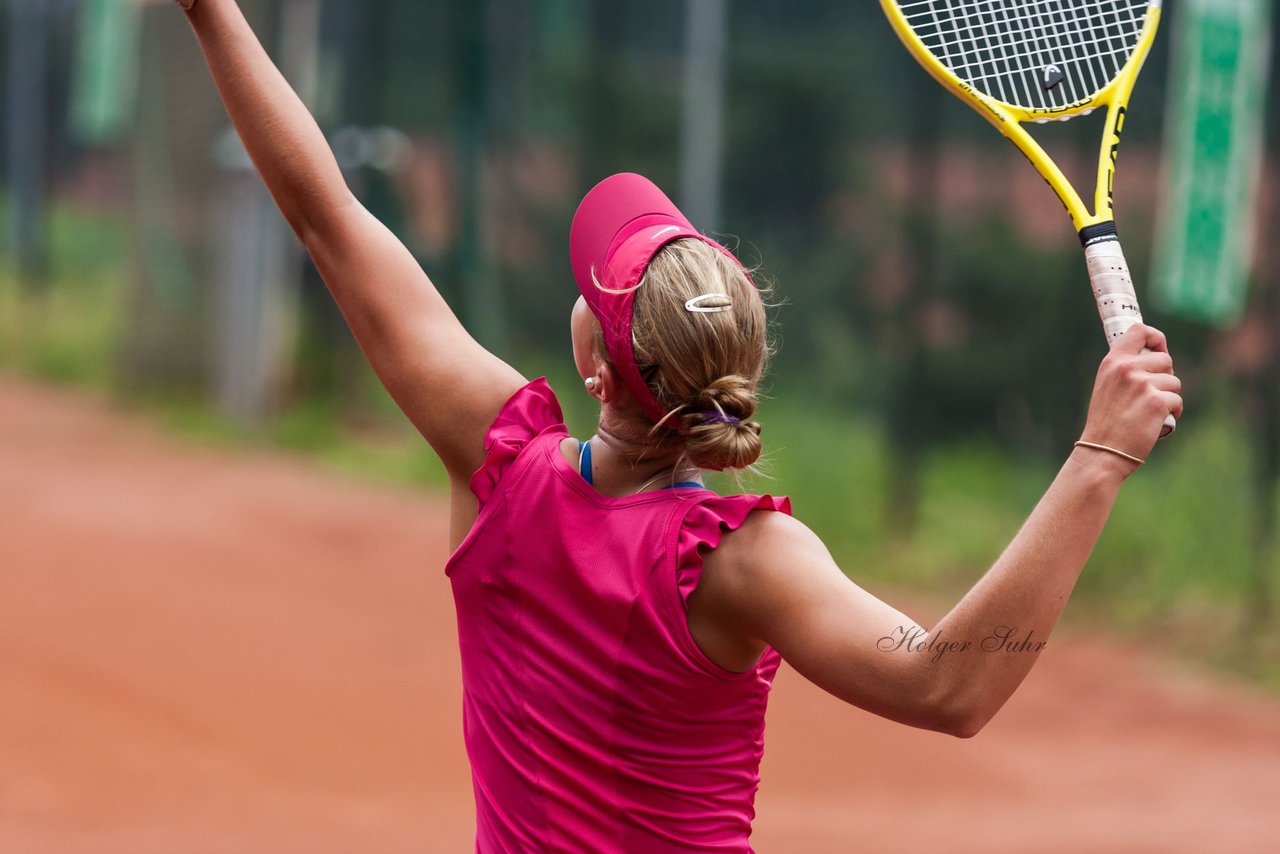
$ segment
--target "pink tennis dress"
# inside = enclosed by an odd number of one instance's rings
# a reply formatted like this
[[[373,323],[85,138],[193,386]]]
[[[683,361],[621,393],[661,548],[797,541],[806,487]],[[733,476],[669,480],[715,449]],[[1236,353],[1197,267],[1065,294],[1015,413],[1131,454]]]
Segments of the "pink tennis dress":
[[[768,649],[753,670],[739,674],[720,668],[700,651],[686,625],[686,601],[698,582],[704,554],[757,509],[790,512],[789,501],[768,496],[720,496],[704,488],[684,487],[615,498],[596,492],[563,457],[558,445],[568,436],[557,399],[544,378],[525,385],[509,400],[486,435],[486,460],[470,481],[480,507],[477,522],[447,564],[457,610],[464,689],[464,736],[473,772],[478,852],[748,852],[768,695],[781,658]]]

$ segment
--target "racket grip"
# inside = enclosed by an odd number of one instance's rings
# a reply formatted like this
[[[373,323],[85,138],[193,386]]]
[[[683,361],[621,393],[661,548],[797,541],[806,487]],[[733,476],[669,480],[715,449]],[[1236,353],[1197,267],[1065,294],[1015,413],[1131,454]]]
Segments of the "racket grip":
[[[1142,318],[1130,272],[1119,241],[1112,233],[1087,242],[1084,250],[1092,288],[1109,347],[1114,345],[1117,339]],[[1173,433],[1177,426],[1175,417],[1171,414],[1166,417],[1160,436],[1163,438]]]

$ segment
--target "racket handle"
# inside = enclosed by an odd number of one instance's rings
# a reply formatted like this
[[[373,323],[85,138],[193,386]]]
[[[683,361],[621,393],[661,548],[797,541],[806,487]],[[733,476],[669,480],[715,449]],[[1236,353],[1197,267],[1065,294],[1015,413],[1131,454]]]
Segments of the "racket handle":
[[[1114,346],[1117,339],[1142,319],[1135,290],[1126,260],[1112,225],[1112,233],[1099,235],[1086,242],[1084,251],[1092,288],[1109,346]],[[1177,426],[1175,418],[1171,414],[1166,417],[1160,436],[1164,438],[1174,432]]]

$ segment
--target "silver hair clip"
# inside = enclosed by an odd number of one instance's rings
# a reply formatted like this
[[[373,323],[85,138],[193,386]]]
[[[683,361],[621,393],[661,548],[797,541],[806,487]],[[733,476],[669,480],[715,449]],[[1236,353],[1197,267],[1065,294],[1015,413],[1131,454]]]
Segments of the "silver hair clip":
[[[731,310],[732,304],[727,295],[716,293],[705,293],[690,299],[685,304],[685,309],[690,312],[695,313],[716,313]],[[703,301],[712,300],[726,300],[728,304],[712,306],[706,306],[702,305]]]

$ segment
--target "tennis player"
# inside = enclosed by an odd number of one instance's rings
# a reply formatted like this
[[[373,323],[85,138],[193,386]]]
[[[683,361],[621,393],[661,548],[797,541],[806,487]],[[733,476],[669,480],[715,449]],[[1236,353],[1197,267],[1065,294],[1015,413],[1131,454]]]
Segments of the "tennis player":
[[[788,500],[764,495],[719,495],[703,486],[703,471],[747,468],[762,453],[756,391],[769,354],[765,307],[749,272],[723,247],[700,234],[656,186],[634,173],[608,177],[585,196],[571,226],[570,261],[580,295],[569,319],[579,388],[600,406],[595,434],[579,441],[567,433],[555,392],[543,378],[531,382],[473,341],[404,246],[353,198],[317,125],[262,49],[233,0],[177,0],[186,10],[228,112],[281,211],[309,252],[385,387],[441,458],[452,480],[452,554],[447,563],[457,610],[464,688],[464,736],[473,771],[478,852],[748,852],[769,687],[782,660],[841,700],[896,721],[965,738],[978,733],[1022,682],[1055,624],[1123,483],[1152,448],[1167,414],[1181,415],[1180,387],[1160,332],[1136,325],[1101,362],[1082,439],[1018,534],[982,580],[930,631],[859,587],[839,569],[818,537],[791,515]],[[982,643],[1002,631],[1023,649],[992,651]]]

